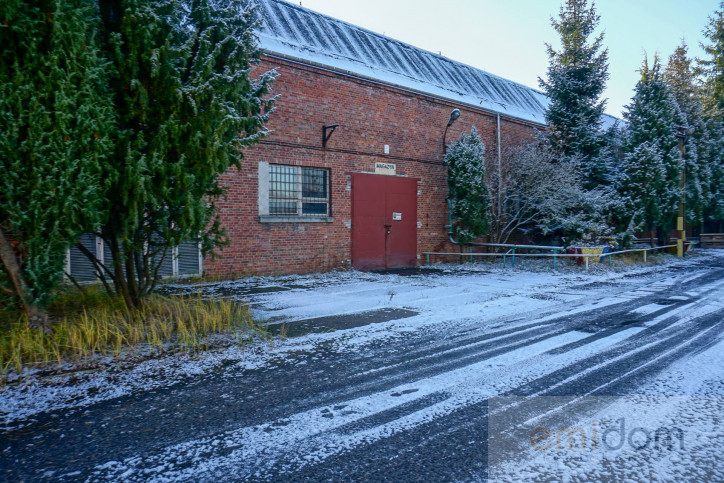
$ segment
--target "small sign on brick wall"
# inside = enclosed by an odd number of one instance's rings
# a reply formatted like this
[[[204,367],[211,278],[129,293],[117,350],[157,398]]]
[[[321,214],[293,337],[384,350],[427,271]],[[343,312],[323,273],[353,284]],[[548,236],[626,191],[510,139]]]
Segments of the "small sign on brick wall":
[[[400,212],[393,212],[392,217],[393,220],[396,221],[401,221],[402,219],[402,213]]]
[[[396,164],[391,163],[375,162],[375,174],[392,175],[396,175]]]

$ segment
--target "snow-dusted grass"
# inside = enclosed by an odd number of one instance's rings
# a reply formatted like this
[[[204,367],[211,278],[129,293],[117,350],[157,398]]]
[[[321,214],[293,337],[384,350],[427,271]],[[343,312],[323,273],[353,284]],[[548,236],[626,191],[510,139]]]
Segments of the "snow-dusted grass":
[[[109,356],[124,359],[141,354],[146,357],[177,350],[196,351],[207,348],[215,342],[210,337],[216,334],[226,334],[229,338],[238,337],[239,341],[252,339],[265,331],[252,319],[248,306],[229,299],[207,300],[197,297],[149,297],[140,309],[129,312],[119,297],[97,296],[90,290],[91,296],[84,294],[65,295],[51,309],[60,314],[52,324],[53,332],[49,334],[28,327],[23,318],[0,329],[0,383],[21,378],[26,373],[35,370],[56,370],[69,363],[78,368],[93,367],[99,357]]]

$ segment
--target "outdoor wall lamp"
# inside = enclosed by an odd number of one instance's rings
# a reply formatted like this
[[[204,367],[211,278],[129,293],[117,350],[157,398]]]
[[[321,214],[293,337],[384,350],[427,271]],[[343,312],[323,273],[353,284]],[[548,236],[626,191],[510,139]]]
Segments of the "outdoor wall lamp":
[[[334,132],[339,125],[340,124],[334,124],[332,125],[323,125],[323,147],[327,148],[326,147],[326,145],[328,141],[331,137]]]
[[[460,116],[461,115],[460,110],[456,108],[451,112],[450,117],[445,130],[444,132],[443,141],[443,154],[445,154],[447,149],[447,147],[445,141],[446,135],[449,128]]]

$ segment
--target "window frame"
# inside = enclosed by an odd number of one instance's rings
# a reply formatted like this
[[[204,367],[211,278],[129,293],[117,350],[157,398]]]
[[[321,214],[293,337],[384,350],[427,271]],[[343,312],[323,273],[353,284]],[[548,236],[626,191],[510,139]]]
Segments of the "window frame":
[[[259,187],[258,191],[259,217],[260,222],[333,222],[331,203],[331,169],[323,167],[298,165],[278,163],[259,162]],[[305,170],[324,172],[324,189],[327,197],[304,196],[304,186]],[[274,179],[274,166],[293,170],[294,188],[285,196],[273,196],[280,190],[273,190],[275,183],[289,183],[289,181]],[[286,203],[295,205],[296,209],[294,213],[274,212],[273,207],[274,203]],[[326,211],[322,213],[304,213],[304,204],[326,204]]]

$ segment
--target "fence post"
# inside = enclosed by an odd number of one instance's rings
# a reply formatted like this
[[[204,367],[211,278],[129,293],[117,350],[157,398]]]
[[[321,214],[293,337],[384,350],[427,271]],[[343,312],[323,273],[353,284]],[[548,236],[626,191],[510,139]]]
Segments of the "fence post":
[[[643,255],[644,260],[644,263],[648,262],[647,261],[647,251],[645,248],[643,251],[644,257]]]
[[[586,271],[590,270],[589,269],[589,257],[587,256],[583,257],[585,258],[585,261]]]

